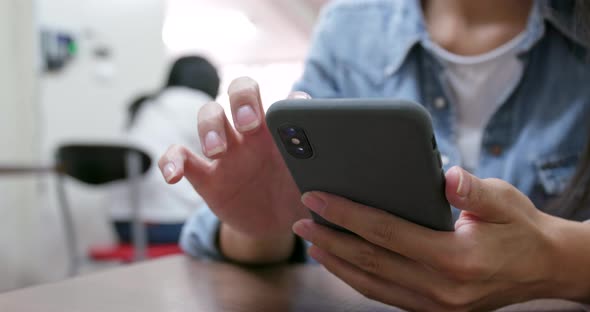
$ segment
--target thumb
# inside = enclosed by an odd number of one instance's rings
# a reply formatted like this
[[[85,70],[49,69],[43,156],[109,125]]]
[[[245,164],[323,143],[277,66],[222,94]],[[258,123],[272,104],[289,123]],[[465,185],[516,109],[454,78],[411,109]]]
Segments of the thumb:
[[[447,199],[451,205],[463,211],[475,216],[483,221],[493,223],[506,223],[513,219],[513,214],[519,209],[514,209],[527,205],[531,205],[530,200],[523,194],[507,182],[497,179],[480,179],[476,177],[459,167],[453,167],[446,172],[446,187],[445,191]]]

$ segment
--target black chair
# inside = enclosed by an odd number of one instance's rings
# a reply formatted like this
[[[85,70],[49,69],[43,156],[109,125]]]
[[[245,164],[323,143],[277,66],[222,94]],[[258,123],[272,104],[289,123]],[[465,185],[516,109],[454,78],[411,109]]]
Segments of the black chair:
[[[145,152],[137,148],[126,146],[79,144],[61,145],[57,150],[55,156],[56,162],[55,169],[58,174],[57,185],[58,198],[64,223],[67,247],[70,260],[69,275],[74,275],[78,273],[81,265],[81,260],[78,255],[77,248],[77,238],[70,206],[67,197],[64,181],[68,176],[83,183],[97,186],[116,181],[126,180],[130,189],[130,202],[132,206],[132,219],[134,255],[135,260],[145,259],[146,255],[147,240],[145,228],[140,219],[138,180],[148,171],[151,165],[151,159]]]

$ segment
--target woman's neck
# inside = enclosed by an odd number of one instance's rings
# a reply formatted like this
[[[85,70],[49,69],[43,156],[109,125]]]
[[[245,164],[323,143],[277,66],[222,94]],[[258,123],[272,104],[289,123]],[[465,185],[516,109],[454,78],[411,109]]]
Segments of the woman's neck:
[[[422,0],[422,6],[426,23],[431,39],[446,50],[459,55],[476,55],[491,51],[515,37],[526,28],[528,17],[533,4],[533,0],[436,0]]]

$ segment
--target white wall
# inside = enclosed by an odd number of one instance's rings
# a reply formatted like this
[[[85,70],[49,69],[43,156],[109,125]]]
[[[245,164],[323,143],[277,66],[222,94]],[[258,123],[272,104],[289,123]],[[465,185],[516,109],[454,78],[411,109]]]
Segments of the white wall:
[[[0,0],[0,69],[0,132],[0,165],[31,163],[39,161],[38,138],[38,114],[35,95],[36,85],[35,64],[36,38],[33,19],[33,0]],[[12,177],[0,176],[0,291],[9,289],[36,282],[43,256],[39,249],[40,221],[37,196],[37,179],[33,177]]]
[[[161,35],[164,6],[161,0],[40,0],[39,14],[40,24],[45,28],[70,32],[79,40],[79,54],[61,73],[46,75],[42,78],[41,88],[42,106],[44,112],[43,137],[43,151],[47,154],[60,142],[71,139],[109,139],[119,135],[124,123],[126,106],[130,100],[140,92],[152,91],[158,88],[162,79],[165,65],[165,58]],[[105,69],[105,64],[94,57],[94,50],[101,46],[106,47],[112,52],[111,61],[106,65],[112,69],[112,75],[107,79],[101,77],[98,72]]]

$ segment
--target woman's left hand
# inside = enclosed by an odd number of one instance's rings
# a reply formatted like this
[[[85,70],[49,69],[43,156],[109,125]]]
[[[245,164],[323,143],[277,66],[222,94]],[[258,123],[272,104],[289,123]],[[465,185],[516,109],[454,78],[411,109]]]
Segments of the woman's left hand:
[[[452,205],[463,210],[453,232],[435,231],[401,219],[381,210],[361,205],[333,195],[316,192],[307,193],[301,198],[304,204],[327,220],[352,231],[358,236],[332,230],[308,219],[298,221],[293,228],[295,233],[312,243],[309,254],[331,272],[369,298],[410,310],[445,311],[491,309],[513,303],[552,295],[558,263],[555,259],[555,244],[549,231],[554,218],[539,211],[528,198],[508,183],[495,179],[480,180],[456,166],[446,173],[446,197]]]

